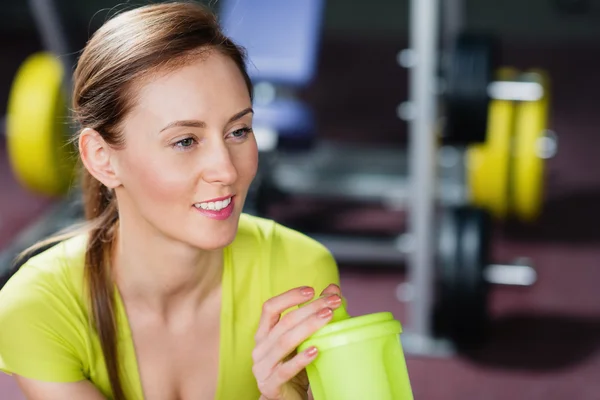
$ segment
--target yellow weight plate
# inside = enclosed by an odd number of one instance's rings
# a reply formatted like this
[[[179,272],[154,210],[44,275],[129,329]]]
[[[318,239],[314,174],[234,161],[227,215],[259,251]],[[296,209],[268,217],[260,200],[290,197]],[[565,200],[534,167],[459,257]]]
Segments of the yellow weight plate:
[[[541,156],[539,147],[541,140],[546,134],[548,120],[549,98],[549,79],[543,71],[530,71],[524,75],[528,77],[526,81],[536,82],[543,87],[543,95],[538,101],[524,101],[517,106],[515,118],[514,158],[512,182],[512,211],[518,219],[525,221],[534,221],[541,213],[543,198],[545,160]]]
[[[60,196],[65,194],[70,187],[74,176],[75,156],[68,143],[68,109],[62,85],[64,73],[62,64],[53,54],[43,52],[34,54],[27,58],[18,71],[9,94],[7,118],[7,144],[9,160],[15,175],[21,184],[35,193],[50,196]]]
[[[495,217],[499,219],[505,219],[509,211],[508,188],[508,177],[511,158],[511,147],[514,112],[514,102],[501,100],[492,100],[489,107],[488,118],[488,130],[485,143],[469,146],[466,156],[467,162],[467,179],[470,192],[470,199],[472,204],[486,209]],[[506,68],[498,71],[498,79],[503,80],[514,79],[518,71]]]

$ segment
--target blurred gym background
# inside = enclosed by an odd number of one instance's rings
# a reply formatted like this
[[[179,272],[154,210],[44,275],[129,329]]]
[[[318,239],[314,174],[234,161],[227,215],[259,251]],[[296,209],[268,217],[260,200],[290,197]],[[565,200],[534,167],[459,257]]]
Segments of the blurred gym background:
[[[507,66],[519,71],[544,70],[550,86],[541,85],[544,99],[549,99],[546,118],[538,118],[545,134],[533,131],[529,146],[538,150],[527,168],[515,166],[515,148],[527,130],[498,109],[527,103],[539,108],[526,85],[514,86],[504,99],[481,98],[481,90],[462,91],[464,103],[447,95],[452,78],[440,68],[440,82],[430,82],[439,92],[438,120],[453,109],[448,101],[475,117],[481,109],[474,102],[479,99],[496,119],[488,115],[487,135],[481,139],[459,132],[454,140],[432,140],[436,199],[426,200],[436,221],[426,230],[411,218],[410,196],[426,193],[414,178],[417,164],[407,162],[415,106],[409,86],[419,57],[405,51],[411,47],[411,2],[407,0],[342,0],[270,2],[265,0],[224,0],[205,2],[218,12],[228,32],[247,45],[256,66],[258,125],[262,149],[262,169],[247,211],[269,217],[323,240],[339,259],[343,288],[352,315],[391,310],[406,330],[402,337],[415,399],[598,399],[600,390],[600,291],[596,288],[600,279],[600,172],[598,117],[595,100],[600,84],[600,2],[593,0],[489,0],[441,1],[439,23],[460,23],[460,31],[492,34],[496,46],[460,47],[456,38],[448,39],[448,26],[438,29],[441,39],[435,62],[441,65],[458,57],[472,68],[462,72],[463,85],[487,83],[476,79],[476,73]],[[14,82],[30,55],[49,50],[52,43],[43,29],[45,13],[31,9],[52,2],[66,39],[65,50],[75,56],[92,32],[114,12],[143,2],[58,0],[5,2],[0,6],[0,119],[0,276],[0,284],[10,275],[11,259],[25,245],[77,218],[77,209],[61,188],[18,177],[17,169],[27,169],[23,152],[11,160],[4,116],[14,93]],[[260,65],[276,65],[261,38],[279,29],[295,68],[260,69]],[[444,299],[436,315],[447,322],[438,341],[435,322],[423,325],[423,313],[410,305],[419,300],[426,308],[433,305],[417,289],[428,280],[426,296]],[[429,275],[416,273],[409,254],[421,243],[410,232],[428,233]],[[444,249],[437,244],[465,234],[466,226],[478,226],[473,232],[481,237],[477,249]],[[10,377],[0,374],[0,399],[24,399]],[[531,211],[511,212],[518,189],[501,186],[508,180],[533,191],[521,199]],[[493,82],[532,83],[526,75],[494,76]],[[435,337],[431,340],[410,340],[414,333]],[[492,64],[486,64],[486,50],[494,49]],[[508,147],[490,144],[491,133]],[[510,120],[502,131],[499,114]],[[302,129],[290,128],[291,121],[301,121]],[[242,26],[243,15],[256,24]],[[54,153],[49,147],[34,154]]]

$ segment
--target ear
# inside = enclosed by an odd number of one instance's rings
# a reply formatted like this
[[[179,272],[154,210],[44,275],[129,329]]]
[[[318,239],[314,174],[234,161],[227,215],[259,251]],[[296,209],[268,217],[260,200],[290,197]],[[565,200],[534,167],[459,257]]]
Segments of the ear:
[[[115,188],[121,185],[121,183],[116,175],[113,167],[111,158],[113,151],[96,130],[89,128],[85,128],[80,134],[78,143],[80,155],[85,168],[89,171],[92,176],[109,188]]]

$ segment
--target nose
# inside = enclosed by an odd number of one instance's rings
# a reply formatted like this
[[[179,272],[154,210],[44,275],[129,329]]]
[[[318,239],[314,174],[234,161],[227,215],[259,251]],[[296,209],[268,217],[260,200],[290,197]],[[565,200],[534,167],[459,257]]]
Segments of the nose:
[[[204,158],[203,167],[203,180],[212,184],[220,184],[224,186],[232,185],[238,179],[238,174],[234,164],[232,155],[224,142],[220,141],[216,141],[210,148],[208,148],[206,153],[201,156]]]

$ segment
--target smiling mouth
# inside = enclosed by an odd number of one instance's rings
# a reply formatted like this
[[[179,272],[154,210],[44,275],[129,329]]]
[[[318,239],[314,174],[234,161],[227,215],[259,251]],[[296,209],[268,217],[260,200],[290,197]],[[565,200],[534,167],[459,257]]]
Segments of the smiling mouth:
[[[222,210],[226,208],[231,204],[233,197],[233,196],[228,197],[222,200],[205,202],[195,203],[194,205],[197,209],[214,211],[218,211]]]

